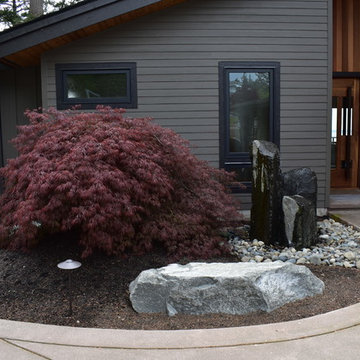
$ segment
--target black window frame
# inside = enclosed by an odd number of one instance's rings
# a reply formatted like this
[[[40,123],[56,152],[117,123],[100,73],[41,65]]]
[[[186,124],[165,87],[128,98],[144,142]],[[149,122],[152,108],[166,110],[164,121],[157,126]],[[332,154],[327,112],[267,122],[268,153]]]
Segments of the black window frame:
[[[269,140],[280,147],[280,62],[245,61],[225,61],[219,63],[219,115],[220,153],[220,167],[230,171],[241,168],[252,168],[252,163],[249,148],[249,152],[230,153],[229,148],[229,120],[230,98],[229,73],[234,71],[245,72],[270,72],[270,90],[269,129]],[[242,189],[237,187],[232,188],[232,192],[251,192],[251,182],[242,182],[246,187]]]
[[[114,62],[110,63],[69,63],[55,64],[56,80],[56,91],[57,109],[69,109],[77,105],[81,105],[81,109],[95,109],[97,105],[102,105],[120,108],[137,108],[137,71],[135,62]],[[113,98],[108,98],[104,97],[100,98],[96,97],[92,98],[84,99],[75,98],[71,99],[67,97],[67,91],[66,76],[69,74],[117,74],[120,73],[124,73],[128,74],[127,79],[127,83],[128,95],[124,97]]]

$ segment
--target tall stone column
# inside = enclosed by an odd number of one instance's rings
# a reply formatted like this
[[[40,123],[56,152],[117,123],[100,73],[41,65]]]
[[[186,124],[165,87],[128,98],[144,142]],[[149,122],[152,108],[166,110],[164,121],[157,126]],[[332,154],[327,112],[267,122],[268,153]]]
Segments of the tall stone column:
[[[253,166],[252,187],[251,231],[250,235],[252,239],[257,239],[263,241],[266,245],[275,244],[284,244],[284,227],[282,207],[282,177],[280,167],[280,155],[278,147],[273,143],[266,141],[254,140],[252,147]]]

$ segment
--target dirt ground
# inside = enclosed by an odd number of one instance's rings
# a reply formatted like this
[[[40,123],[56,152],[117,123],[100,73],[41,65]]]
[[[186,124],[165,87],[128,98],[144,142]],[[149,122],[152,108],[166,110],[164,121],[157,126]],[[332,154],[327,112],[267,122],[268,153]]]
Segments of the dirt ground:
[[[323,294],[283,306],[283,307],[270,313],[256,313],[248,315],[178,315],[171,317],[160,314],[138,314],[132,308],[129,298],[128,285],[142,270],[168,265],[166,257],[159,251],[139,257],[131,257],[124,259],[110,258],[98,252],[85,260],[80,260],[80,250],[74,243],[73,239],[62,236],[54,238],[28,254],[0,250],[0,318],[38,323],[86,327],[133,329],[185,329],[231,327],[287,321],[303,318],[345,307],[360,301],[360,270],[320,266],[309,266],[313,273],[325,282],[325,290]],[[82,267],[72,271],[73,316],[68,316],[67,272],[57,268],[57,264],[69,258],[82,261]],[[206,260],[213,262],[237,261],[231,257]]]

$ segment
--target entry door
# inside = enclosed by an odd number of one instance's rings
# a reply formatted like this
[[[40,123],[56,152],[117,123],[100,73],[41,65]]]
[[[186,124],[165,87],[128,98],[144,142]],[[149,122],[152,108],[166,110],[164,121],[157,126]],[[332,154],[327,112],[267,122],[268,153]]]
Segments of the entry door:
[[[351,188],[358,187],[359,139],[359,79],[333,79],[332,117],[331,150],[331,187],[338,188]]]

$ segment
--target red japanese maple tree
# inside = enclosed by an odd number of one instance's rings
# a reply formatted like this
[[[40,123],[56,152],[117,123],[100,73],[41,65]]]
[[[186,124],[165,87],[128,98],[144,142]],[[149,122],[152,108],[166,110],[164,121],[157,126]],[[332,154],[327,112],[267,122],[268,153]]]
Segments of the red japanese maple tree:
[[[226,186],[232,179],[231,175],[211,167],[191,154],[188,143],[172,131],[155,124],[149,118],[128,118],[123,115],[124,110],[99,107],[96,112],[87,113],[73,110],[62,112],[53,109],[26,112],[31,124],[19,127],[19,134],[13,141],[19,153],[18,157],[9,161],[0,173],[5,179],[5,190],[0,199],[0,246],[14,249],[26,249],[37,244],[40,233],[48,234],[75,230],[79,233],[79,242],[84,247],[83,256],[89,255],[97,248],[109,254],[124,255],[131,253],[140,254],[151,249],[156,242],[162,244],[169,254],[178,258],[182,256],[200,257],[218,255],[221,249],[218,229],[240,222],[240,216],[234,206],[232,197],[226,192]]]

